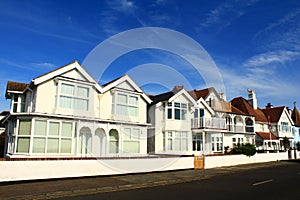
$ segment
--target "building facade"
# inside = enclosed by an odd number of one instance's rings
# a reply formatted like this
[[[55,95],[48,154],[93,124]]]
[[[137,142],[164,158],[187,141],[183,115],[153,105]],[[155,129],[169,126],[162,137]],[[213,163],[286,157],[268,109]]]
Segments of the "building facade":
[[[6,93],[6,98],[11,100],[11,105],[10,114],[5,118],[6,130],[6,147],[5,152],[6,157],[97,157],[120,156],[138,156],[147,154],[147,115],[146,117],[147,106],[151,101],[132,79],[127,75],[121,77],[102,86],[101,86],[76,61],[72,63],[33,79],[29,84],[14,82],[8,82]]]

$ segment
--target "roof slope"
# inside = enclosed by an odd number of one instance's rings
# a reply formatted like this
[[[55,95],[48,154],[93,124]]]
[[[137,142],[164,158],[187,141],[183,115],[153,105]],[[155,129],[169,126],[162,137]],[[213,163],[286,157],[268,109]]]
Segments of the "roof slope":
[[[233,99],[232,98],[231,103],[232,105],[246,114],[250,115],[254,115],[256,121],[263,122],[268,122],[268,120],[262,110],[258,108],[259,109],[253,109],[253,107],[249,104],[247,100],[242,97],[238,97]]]
[[[193,98],[197,100],[201,98],[205,99],[209,94],[211,91],[212,90],[213,90],[215,89],[211,87],[209,88],[204,89],[200,90],[195,90],[197,89],[188,92]]]
[[[293,109],[291,117],[295,125],[295,126],[300,127],[300,114],[297,108],[295,106],[294,109]]]
[[[277,138],[275,135],[269,132],[256,132],[256,134],[260,137],[265,140],[270,140],[270,136],[272,140],[276,140]]]
[[[11,91],[13,94],[14,92],[18,93],[22,93],[28,85],[29,84],[24,83],[9,81],[8,80],[7,85],[5,96],[7,99],[11,97],[10,95]]]
[[[278,107],[270,108],[262,109],[262,111],[272,124],[273,123],[277,123],[279,120],[284,110],[285,106],[282,106]]]

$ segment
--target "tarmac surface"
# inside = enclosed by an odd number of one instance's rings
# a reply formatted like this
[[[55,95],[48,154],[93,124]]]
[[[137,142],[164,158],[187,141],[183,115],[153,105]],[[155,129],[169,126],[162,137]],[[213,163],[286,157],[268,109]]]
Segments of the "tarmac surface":
[[[79,178],[58,179],[12,182],[0,183],[0,199],[51,199],[68,197],[72,197],[90,194],[104,193],[109,192],[144,188],[189,182],[213,178],[215,176],[222,174],[234,173],[252,169],[273,167],[274,166],[289,165],[296,164],[293,162],[299,162],[299,160],[292,162],[288,162],[284,161],[252,164],[218,168],[194,170],[195,169],[161,172],[156,172],[137,174],[118,175],[110,176],[85,177]]]

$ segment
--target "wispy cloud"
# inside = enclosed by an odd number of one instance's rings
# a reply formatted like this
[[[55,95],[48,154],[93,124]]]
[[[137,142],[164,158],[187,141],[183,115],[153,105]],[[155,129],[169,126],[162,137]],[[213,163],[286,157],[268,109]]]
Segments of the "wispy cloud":
[[[300,52],[299,52],[279,50],[277,51],[272,51],[257,55],[254,56],[246,60],[243,65],[246,66],[263,66],[274,63],[279,63],[283,64],[289,61],[295,60],[300,58]]]
[[[242,2],[234,1],[228,1],[223,3],[208,13],[207,16],[200,25],[203,28],[216,27],[216,24],[219,30],[219,31],[228,26],[235,20],[239,18],[245,14],[246,10],[246,8],[257,2],[259,0],[254,0],[250,1],[240,1]]]
[[[53,69],[57,68],[57,66],[51,63],[45,62],[43,63],[31,63],[31,67],[32,66],[39,68],[48,69]]]
[[[4,58],[0,58],[0,63],[3,65],[5,65],[18,68],[21,69],[33,71],[45,72],[45,70],[48,70],[56,68],[57,66],[54,64],[46,62],[42,63],[21,63],[9,60]]]
[[[289,13],[278,20],[270,24],[266,27],[254,35],[254,40],[258,38],[261,35],[269,32],[273,30],[294,20],[300,13],[300,9],[295,10],[297,11],[291,12]]]

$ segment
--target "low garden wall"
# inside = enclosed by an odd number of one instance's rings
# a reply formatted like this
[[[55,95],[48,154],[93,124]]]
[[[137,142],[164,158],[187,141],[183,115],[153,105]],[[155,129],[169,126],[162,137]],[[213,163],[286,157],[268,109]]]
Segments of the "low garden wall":
[[[87,160],[43,160],[9,161],[0,161],[0,182],[13,181],[58,178],[79,177],[88,176],[111,175],[131,173],[138,173],[158,171],[162,171],[184,169],[190,169],[194,168],[194,157],[172,157],[168,158],[151,158],[119,159],[107,159],[99,160],[101,159]]]
[[[210,156],[206,156],[204,160],[204,168],[206,169],[220,167],[231,166],[244,164],[248,164],[264,162],[268,162],[281,160],[285,160],[289,159],[288,156],[288,152],[281,152],[277,153],[257,153],[253,156],[249,157],[245,155],[230,155]]]

